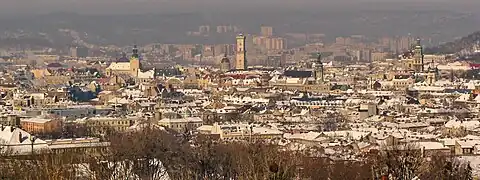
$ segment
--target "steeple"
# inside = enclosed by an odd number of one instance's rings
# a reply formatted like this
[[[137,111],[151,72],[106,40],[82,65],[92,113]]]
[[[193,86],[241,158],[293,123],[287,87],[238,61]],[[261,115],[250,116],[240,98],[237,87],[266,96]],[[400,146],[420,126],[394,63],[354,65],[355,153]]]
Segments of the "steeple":
[[[421,47],[421,39],[419,38],[417,38],[416,42],[416,46],[419,47]]]
[[[132,51],[133,53],[130,59],[130,73],[133,77],[137,77],[139,72],[141,68],[141,65],[139,57],[137,45],[135,44]]]
[[[323,83],[324,81],[324,69],[323,64],[321,60],[321,53],[318,53],[317,60],[315,62],[314,71],[315,79],[317,82],[318,83]]]
[[[224,58],[227,57],[228,49],[228,45],[225,45],[224,50]]]
[[[322,62],[321,61],[321,53],[317,53],[317,59],[316,64],[322,65],[323,66]]]
[[[132,57],[133,58],[137,58],[138,60],[139,57],[137,45],[135,44],[132,51],[133,52]]]
[[[415,72],[424,72],[424,60],[423,47],[422,47],[420,38],[419,37],[416,41],[416,44],[414,50],[414,58],[413,56],[414,62],[414,68]]]

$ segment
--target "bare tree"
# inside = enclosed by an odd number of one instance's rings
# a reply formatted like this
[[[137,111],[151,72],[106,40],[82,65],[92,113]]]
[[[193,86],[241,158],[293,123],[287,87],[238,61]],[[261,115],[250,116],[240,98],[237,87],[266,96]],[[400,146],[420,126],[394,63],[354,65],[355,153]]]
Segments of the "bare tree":
[[[419,176],[421,180],[422,179],[433,179],[454,180],[472,180],[472,175],[471,168],[469,163],[463,162],[457,159],[453,156],[435,155],[430,157],[423,167],[423,173]]]
[[[376,171],[375,173],[378,179],[381,176],[387,175],[393,177],[393,179],[404,180],[408,179],[409,180],[415,178],[420,172],[420,168],[425,161],[425,159],[422,155],[420,148],[418,148],[413,144],[396,144],[392,146],[384,146],[383,150],[378,153],[373,159],[373,167]]]

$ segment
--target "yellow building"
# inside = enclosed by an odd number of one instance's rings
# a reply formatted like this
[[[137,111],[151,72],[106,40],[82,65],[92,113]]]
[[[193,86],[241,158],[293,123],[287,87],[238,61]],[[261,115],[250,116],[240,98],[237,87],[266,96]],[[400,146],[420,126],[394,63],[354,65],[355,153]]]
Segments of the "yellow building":
[[[50,76],[46,76],[43,78],[47,84],[52,85],[57,85],[64,84],[70,81],[71,79],[72,81],[72,76],[62,75],[54,75]]]
[[[31,70],[31,72],[33,75],[35,79],[40,79],[46,76],[51,76],[52,74],[46,69],[35,69]]]
[[[424,72],[424,59],[423,48],[421,44],[421,40],[419,39],[417,39],[417,43],[413,52],[413,56],[408,58],[406,62],[408,69],[409,69],[417,73]]]
[[[85,123],[87,128],[90,133],[98,135],[116,131],[123,131],[127,130],[127,128],[135,124],[137,120],[136,118],[118,117],[94,117],[86,120]]]
[[[202,134],[204,134],[218,137],[220,139],[226,141],[250,141],[270,139],[277,139],[282,138],[284,133],[277,129],[267,127],[263,127],[260,125],[251,124],[253,125],[241,124],[221,124],[215,123],[212,125],[205,125],[196,129]]]

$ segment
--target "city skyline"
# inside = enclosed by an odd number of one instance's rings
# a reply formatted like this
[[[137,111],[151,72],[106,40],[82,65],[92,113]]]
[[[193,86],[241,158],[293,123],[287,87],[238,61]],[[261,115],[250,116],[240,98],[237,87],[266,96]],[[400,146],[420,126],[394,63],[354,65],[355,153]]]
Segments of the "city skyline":
[[[228,180],[349,180],[382,179],[423,180],[440,179],[471,180],[480,178],[480,22],[479,1],[414,0],[361,0],[353,2],[346,0],[245,0],[160,0],[101,0],[67,1],[53,0],[23,1],[3,0],[0,10],[0,84],[0,179],[31,180],[69,179],[94,180],[189,180],[193,179]]]

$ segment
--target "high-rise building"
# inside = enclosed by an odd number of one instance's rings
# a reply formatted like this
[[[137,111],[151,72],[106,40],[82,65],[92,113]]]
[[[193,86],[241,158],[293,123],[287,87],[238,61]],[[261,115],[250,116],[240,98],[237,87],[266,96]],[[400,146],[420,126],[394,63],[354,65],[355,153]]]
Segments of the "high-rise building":
[[[261,35],[267,37],[273,36],[273,27],[269,26],[261,26]]]
[[[366,50],[362,50],[361,53],[361,57],[360,59],[361,61],[370,62],[372,61],[372,50],[370,49],[364,49]]]
[[[89,49],[85,47],[81,47],[75,46],[70,48],[70,56],[75,57],[79,57],[83,58],[88,57]]]
[[[286,49],[286,40],[285,38],[277,37],[269,37],[259,36],[253,38],[253,44],[254,44],[263,48],[266,50],[281,50]]]
[[[414,43],[414,39],[410,36],[403,36],[398,39],[398,44],[397,46],[399,50],[399,52],[402,52],[410,50],[412,46]]]
[[[242,34],[241,34],[236,37],[236,64],[235,68],[238,70],[246,70],[247,68],[246,49],[246,36]]]

